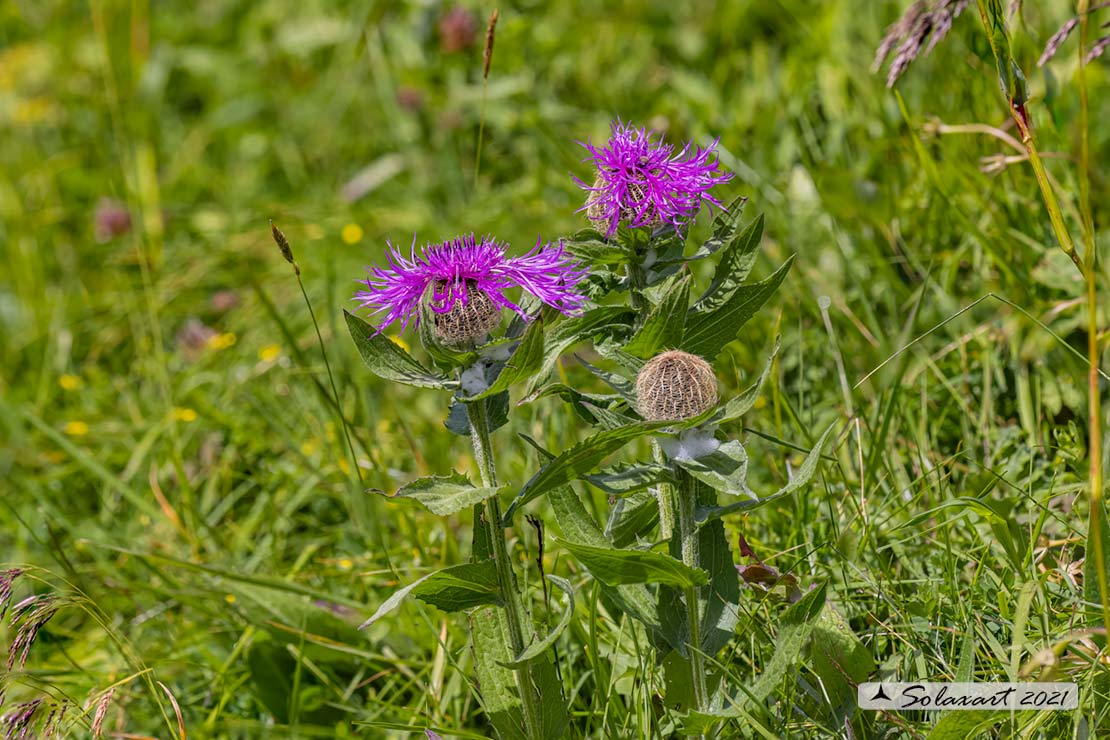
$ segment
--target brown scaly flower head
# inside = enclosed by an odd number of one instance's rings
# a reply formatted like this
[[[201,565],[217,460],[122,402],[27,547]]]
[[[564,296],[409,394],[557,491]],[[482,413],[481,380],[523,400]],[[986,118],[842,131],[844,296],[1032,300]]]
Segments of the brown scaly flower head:
[[[676,349],[658,354],[646,363],[638,374],[635,385],[638,398],[638,410],[646,421],[678,421],[695,417],[716,405],[718,400],[717,380],[711,366],[703,358]]]

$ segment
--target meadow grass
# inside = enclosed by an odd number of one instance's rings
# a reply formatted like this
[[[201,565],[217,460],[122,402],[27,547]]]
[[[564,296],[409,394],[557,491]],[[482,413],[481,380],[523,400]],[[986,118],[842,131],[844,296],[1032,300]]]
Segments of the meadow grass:
[[[721,189],[768,219],[758,277],[798,254],[784,287],[717,364],[726,397],[751,382],[778,331],[784,344],[761,404],[743,419],[755,491],[780,488],[829,422],[842,424],[818,482],[787,500],[727,520],[727,532],[806,590],[820,582],[884,678],[1004,680],[1053,674],[1081,685],[1080,711],[938,719],[935,715],[856,713],[852,697],[829,695],[802,654],[723,736],[1070,737],[1097,736],[1108,721],[1101,636],[1078,632],[1099,621],[1082,588],[1086,525],[1086,306],[1081,278],[1056,244],[1031,171],[992,130],[1005,126],[987,38],[971,16],[891,91],[867,68],[884,28],[902,9],[892,2],[521,3],[502,7],[490,77],[483,89],[481,51],[486,9],[475,6],[474,42],[451,53],[439,37],[440,6],[378,2],[13,2],[0,6],[0,481],[0,561],[26,569],[17,594],[58,592],[65,604],[38,636],[25,668],[0,678],[9,703],[45,694],[75,704],[88,726],[109,688],[105,731],[175,736],[180,718],[191,737],[407,737],[431,727],[446,737],[486,737],[463,619],[414,602],[362,633],[354,628],[398,587],[468,554],[470,515],[443,519],[364,492],[471,465],[467,442],[443,428],[444,395],[383,384],[362,367],[341,320],[365,265],[380,258],[385,241],[438,240],[475,227],[523,247],[582,228],[582,150],[574,140],[603,139],[616,116],[704,143],[720,135],[721,161],[737,177]],[[548,534],[544,568],[580,586],[575,619],[557,652],[576,737],[665,737],[672,731],[657,692],[660,673],[635,622],[611,619],[588,577]],[[1080,233],[1074,54],[1064,54],[1030,77],[1041,152],[1061,194],[1063,218]],[[716,668],[735,686],[751,686],[771,665],[784,604],[752,588],[743,593],[739,630]],[[582,434],[555,398],[517,408],[514,427],[495,434],[501,482],[523,484],[538,462],[514,432],[561,451]],[[1089,67],[1093,219],[1097,243],[1106,249],[1110,102],[1105,61]],[[1015,52],[1030,70],[1051,33],[1072,14],[1068,2],[1027,3],[1013,30]],[[337,409],[314,326],[293,273],[269,238],[270,217],[289,235],[336,381]],[[533,597],[541,600],[535,531],[518,518],[515,554]],[[98,240],[93,216],[104,197],[128,210],[132,228]],[[570,359],[558,371],[581,386],[597,382]],[[609,507],[602,492],[580,488],[601,522]],[[528,509],[549,522],[542,499]]]

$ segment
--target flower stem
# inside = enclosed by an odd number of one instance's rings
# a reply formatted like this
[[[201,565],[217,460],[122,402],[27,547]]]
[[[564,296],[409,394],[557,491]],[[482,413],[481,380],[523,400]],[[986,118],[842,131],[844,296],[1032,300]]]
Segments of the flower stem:
[[[498,495],[493,495],[484,502],[485,515],[490,531],[491,547],[507,618],[511,649],[514,659],[523,652],[525,645],[525,630],[523,609],[508,550]],[[486,400],[480,400],[467,405],[472,444],[483,487],[497,487],[497,478],[490,436]],[[539,699],[529,669],[525,667],[515,671],[522,702],[523,717],[528,738],[541,738]]]
[[[683,564],[691,568],[699,568],[699,552],[695,513],[697,490],[696,480],[684,470],[679,470],[676,490],[678,498],[678,522]],[[697,587],[690,586],[686,590],[685,598],[687,613],[688,637],[692,683],[694,688],[695,705],[694,709],[698,711],[708,711],[709,705],[704,660],[701,650],[700,628],[701,612]]]
[[[647,280],[645,271],[642,265],[634,258],[626,264],[626,269],[630,287],[630,298],[632,306],[637,312],[635,323],[637,327],[641,325],[647,314],[650,307],[643,293]]]
[[[1091,553],[1096,558],[1095,571],[1097,576],[1104,626],[1110,626],[1110,593],[1103,541],[1103,505],[1102,428],[1099,371],[1100,356],[1097,305],[1097,257],[1095,233],[1090,198],[1089,100],[1086,69],[1086,59],[1089,28],[1089,0],[1079,0],[1077,8],[1080,24],[1078,51],[1079,59],[1080,122],[1079,193],[1082,232],[1085,246],[1084,265],[1088,311],[1088,384],[1090,511],[1088,537]]]

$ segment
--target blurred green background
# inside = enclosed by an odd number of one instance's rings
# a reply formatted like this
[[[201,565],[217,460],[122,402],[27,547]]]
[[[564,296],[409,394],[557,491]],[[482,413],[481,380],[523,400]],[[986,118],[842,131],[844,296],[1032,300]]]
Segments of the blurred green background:
[[[730,521],[763,559],[808,586],[827,579],[846,624],[885,674],[949,680],[963,666],[982,678],[1008,675],[1081,622],[1085,380],[1081,286],[1053,241],[1032,174],[997,137],[946,128],[972,122],[1007,128],[988,45],[973,7],[892,92],[869,69],[875,48],[902,3],[860,0],[727,2],[503,2],[487,90],[480,69],[489,5],[427,2],[6,0],[0,7],[0,561],[32,567],[16,591],[64,593],[67,604],[42,632],[25,669],[0,674],[10,702],[44,694],[83,706],[114,686],[105,729],[165,736],[176,731],[171,692],[191,737],[398,736],[435,726],[450,738],[486,733],[470,671],[465,622],[414,604],[363,634],[355,626],[400,584],[468,552],[468,516],[444,521],[362,492],[470,465],[466,442],[442,428],[446,397],[382,384],[361,367],[340,320],[366,264],[380,259],[384,242],[437,241],[471,231],[495,234],[521,250],[585,226],[574,176],[589,177],[578,140],[604,140],[615,117],[659,130],[671,142],[720,140],[721,162],[737,175],[719,197],[745,196],[769,221],[758,278],[793,252],[799,256],[782,290],[717,367],[727,388],[747,384],[778,330],[784,349],[765,403],[747,419],[755,490],[775,490],[798,462],[816,434],[837,417],[848,421],[822,482],[794,500]],[[661,737],[672,729],[626,630],[591,614],[587,587],[560,654],[577,736]],[[1042,72],[1034,64],[1048,36],[1072,14],[1068,1],[1026,3],[1014,20],[1015,50],[1030,76],[1039,141],[1074,219],[1075,40]],[[932,718],[863,716],[822,693],[803,663],[739,733],[814,738],[841,732],[849,719],[866,732],[926,733]],[[724,668],[738,685],[759,674],[772,652],[779,604],[754,591]],[[315,333],[294,276],[268,237],[271,217],[292,241],[356,437],[363,482],[348,463]],[[1110,101],[1105,60],[1091,65],[1093,197],[1100,244],[1106,246]],[[516,409],[514,427],[559,450],[582,434],[554,399]],[[504,479],[522,483],[536,463],[509,430],[498,433]],[[1059,737],[1086,721],[1081,714],[1020,721],[1034,736]],[[1099,664],[1080,649],[1066,654],[1068,676],[1092,686]],[[520,527],[520,567],[534,559],[534,536]],[[865,382],[858,382],[907,343],[939,326]],[[549,568],[582,576],[555,548]],[[605,497],[589,491],[594,511],[604,518]],[[591,383],[570,361],[569,378]]]

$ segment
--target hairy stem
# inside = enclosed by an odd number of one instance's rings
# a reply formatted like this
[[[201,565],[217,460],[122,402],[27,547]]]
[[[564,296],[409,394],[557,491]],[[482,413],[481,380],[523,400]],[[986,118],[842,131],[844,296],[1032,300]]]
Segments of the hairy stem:
[[[672,504],[671,486],[666,483],[660,483],[650,488],[651,492],[656,499],[659,509],[659,527],[661,539],[670,540],[672,536],[674,527],[674,514]],[[652,441],[653,459],[658,463],[665,463],[665,457],[657,440]]]
[[[678,499],[678,523],[683,563],[691,568],[699,568],[698,539],[695,516],[697,488],[696,480],[684,470],[680,470],[678,474],[679,480],[676,488]],[[684,598],[686,602],[691,673],[695,699],[695,711],[708,711],[709,705],[704,660],[701,650],[700,628],[701,612],[697,587],[688,587]]]
[[[649,305],[642,292],[646,286],[646,274],[641,264],[634,260],[627,263],[626,268],[630,286],[630,297],[632,306],[638,312],[635,321],[638,327],[646,317]]]
[[[524,613],[509,554],[498,496],[494,495],[484,502],[485,516],[490,529],[491,546],[507,618],[511,648],[514,660],[526,647]],[[497,479],[489,428],[486,401],[482,400],[467,404],[471,435],[471,440],[483,487],[496,487]],[[525,667],[515,671],[522,702],[522,708],[527,738],[541,738],[539,699],[529,669]]]
[[[1097,257],[1095,233],[1090,198],[1089,100],[1086,70],[1086,58],[1089,27],[1089,0],[1078,0],[1077,10],[1080,22],[1079,35],[1080,147],[1079,167],[1080,203],[1081,224],[1085,249],[1084,262],[1088,315],[1088,387],[1090,512],[1088,537],[1095,563],[1104,626],[1110,626],[1110,593],[1103,541],[1103,481],[1101,399],[1099,382],[1099,333],[1097,315]]]

